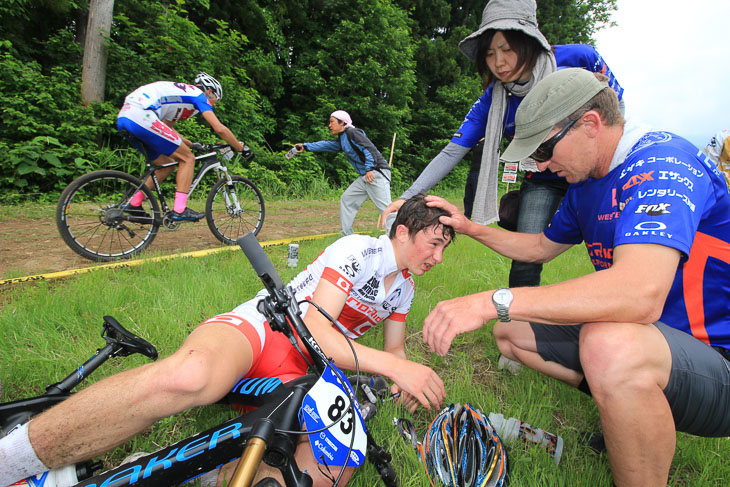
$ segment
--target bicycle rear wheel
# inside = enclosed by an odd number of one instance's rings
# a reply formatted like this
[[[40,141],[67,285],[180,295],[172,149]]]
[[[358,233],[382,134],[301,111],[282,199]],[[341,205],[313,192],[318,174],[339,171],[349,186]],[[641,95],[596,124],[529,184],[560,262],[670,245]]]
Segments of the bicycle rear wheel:
[[[210,192],[206,204],[206,219],[211,232],[222,242],[229,245],[236,243],[236,239],[248,232],[258,234],[264,222],[265,212],[264,200],[261,193],[254,183],[248,179],[241,176],[232,176],[231,184],[225,179],[219,180]]]
[[[158,202],[149,189],[142,185],[141,189],[146,197],[142,204],[142,210],[131,210],[127,208],[130,199],[142,183],[138,178],[122,172],[110,170],[92,172],[76,179],[61,194],[56,211],[56,223],[62,238],[71,249],[83,257],[96,261],[110,261],[130,257],[140,252],[154,240],[160,225],[160,212]]]

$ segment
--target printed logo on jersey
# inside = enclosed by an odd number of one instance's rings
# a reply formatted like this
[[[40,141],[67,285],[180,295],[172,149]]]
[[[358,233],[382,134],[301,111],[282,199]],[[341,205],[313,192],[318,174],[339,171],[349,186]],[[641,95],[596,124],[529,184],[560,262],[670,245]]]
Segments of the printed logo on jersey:
[[[333,284],[345,292],[349,294],[352,289],[352,283],[347,279],[336,271],[336,270],[326,266],[322,273],[322,278]]]
[[[174,120],[179,121],[183,121],[187,119],[196,112],[192,109],[182,108],[178,108],[176,111],[175,115],[173,117]]]
[[[654,236],[665,237],[671,239],[673,234],[665,232],[667,226],[663,222],[655,221],[645,221],[637,224],[634,228],[635,231],[631,232],[627,232],[623,235],[626,237],[633,237]]]
[[[634,186],[639,185],[646,181],[654,181],[653,174],[656,171],[649,171],[649,172],[638,174],[631,177],[622,187],[623,190],[626,190]]]
[[[650,132],[646,134],[638,141],[629,154],[630,154],[650,145],[667,142],[671,140],[672,138],[671,134],[667,132],[658,131],[656,132]]]
[[[188,88],[192,88],[192,86],[184,83],[178,82],[176,82],[172,84],[178,88],[185,92],[186,92]]]
[[[672,205],[668,203],[658,203],[656,204],[640,204],[637,208],[634,213],[636,214],[640,214],[644,213],[650,216],[657,216],[666,214],[670,214],[670,211],[667,209]]]
[[[375,297],[377,296],[377,292],[380,284],[380,281],[373,276],[368,281],[365,285],[358,290],[358,293],[365,299],[370,301],[374,301]]]
[[[401,287],[397,288],[385,302],[383,302],[382,306],[387,312],[393,313],[397,310],[397,306],[393,306],[393,302],[398,300],[402,293]]]
[[[693,202],[687,195],[678,192],[674,189],[657,189],[653,188],[646,191],[639,190],[637,194],[638,199],[651,198],[657,197],[659,198],[672,197],[676,197],[680,199],[689,207],[692,212],[695,212],[696,206]],[[626,202],[630,201],[631,197]]]
[[[611,267],[613,255],[613,248],[604,248],[602,242],[590,243],[586,242],[586,245],[591,261],[596,269],[606,269]]]
[[[621,211],[616,211],[612,212],[603,214],[599,214],[597,215],[597,219],[600,223],[601,222],[611,221],[617,218],[621,215]]]
[[[682,184],[688,188],[690,192],[693,191],[693,182],[689,178],[682,175],[675,171],[667,171],[663,170],[659,171],[659,175],[658,179],[663,180],[668,180],[675,181]]]
[[[353,255],[348,255],[347,259],[349,263],[344,265],[339,266],[339,269],[345,274],[351,278],[354,278],[360,270],[360,265]]]
[[[381,253],[383,249],[379,247],[380,248],[368,248],[363,250],[361,255],[364,258],[370,255],[373,255]]]

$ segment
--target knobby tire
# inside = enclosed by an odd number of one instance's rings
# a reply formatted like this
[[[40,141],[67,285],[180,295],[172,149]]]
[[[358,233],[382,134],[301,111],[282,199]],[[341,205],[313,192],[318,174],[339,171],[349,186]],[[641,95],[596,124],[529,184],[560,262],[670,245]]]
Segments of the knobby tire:
[[[146,196],[142,203],[143,213],[137,214],[124,211],[129,200],[141,184],[139,179],[123,172],[111,170],[103,170],[90,173],[75,179],[62,193],[56,211],[56,223],[62,238],[73,251],[88,259],[96,261],[111,261],[128,258],[144,250],[156,237],[161,221],[159,203],[150,190],[143,185],[141,189]]]
[[[209,193],[205,209],[207,223],[212,233],[223,243],[229,245],[236,245],[236,239],[249,232],[257,235],[263,225],[265,214],[264,200],[260,191],[253,182],[243,176],[232,176],[231,187],[226,179],[219,180]],[[240,207],[240,214],[236,210],[230,197],[231,191],[235,191]],[[229,201],[225,200],[227,195]]]

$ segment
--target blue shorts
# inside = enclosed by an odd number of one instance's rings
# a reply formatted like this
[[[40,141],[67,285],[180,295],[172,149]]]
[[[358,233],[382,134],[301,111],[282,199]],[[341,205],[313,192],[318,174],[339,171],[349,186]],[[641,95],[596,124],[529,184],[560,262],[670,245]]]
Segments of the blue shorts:
[[[676,430],[700,436],[713,437],[721,437],[730,435],[730,362],[717,351],[686,333],[658,322],[654,324],[666,339],[671,351],[672,365],[669,381],[664,392],[673,414]],[[560,326],[530,323],[536,339],[538,353],[544,360],[554,362],[581,373],[583,372],[579,357],[578,339],[582,325]]]
[[[162,154],[169,156],[176,151],[182,143],[182,139],[176,131],[160,120],[155,112],[151,110],[146,110],[128,105],[124,105],[120,111],[117,120],[117,127],[119,131],[128,131],[144,144],[144,150],[131,141],[133,146],[144,155],[151,161],[155,161]]]

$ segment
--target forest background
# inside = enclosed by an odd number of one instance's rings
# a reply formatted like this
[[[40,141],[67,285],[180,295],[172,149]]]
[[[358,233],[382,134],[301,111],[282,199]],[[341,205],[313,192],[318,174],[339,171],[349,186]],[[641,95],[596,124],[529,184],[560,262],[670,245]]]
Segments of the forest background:
[[[255,161],[234,170],[253,179],[268,196],[297,197],[296,190],[317,181],[331,187],[343,187],[352,180],[352,170],[344,155],[282,157],[293,143],[333,138],[325,125],[332,110],[344,108],[388,159],[393,136],[397,132],[393,161],[393,192],[398,196],[446,144],[483,88],[474,64],[458,51],[458,42],[479,26],[484,0],[0,0],[0,148],[0,203],[30,200],[53,200],[72,179],[92,170],[116,168],[140,175],[141,160],[116,131],[116,116],[125,96],[139,86],[158,80],[191,82],[197,72],[206,71],[223,83],[224,99],[216,108],[217,116],[255,151]],[[539,27],[552,44],[593,43],[594,33],[608,22],[617,0],[538,0]],[[181,134],[195,141],[215,142],[215,135],[202,120],[193,118],[176,125]],[[469,162],[462,162],[442,184],[446,187],[462,188]],[[83,68],[86,53],[87,66],[97,70],[96,95]],[[105,12],[112,15],[109,30],[92,27]],[[89,57],[91,46],[96,45],[96,57]]]

